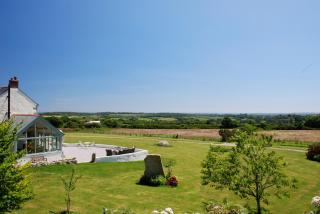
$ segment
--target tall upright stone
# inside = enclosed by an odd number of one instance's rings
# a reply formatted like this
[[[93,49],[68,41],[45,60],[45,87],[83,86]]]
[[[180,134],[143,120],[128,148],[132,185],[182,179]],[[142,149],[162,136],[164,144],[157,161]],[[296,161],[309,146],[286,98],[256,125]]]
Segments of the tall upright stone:
[[[162,164],[161,157],[160,155],[152,154],[148,155],[147,156],[144,160],[145,166],[144,176],[148,178],[159,176],[164,176],[164,172]]]

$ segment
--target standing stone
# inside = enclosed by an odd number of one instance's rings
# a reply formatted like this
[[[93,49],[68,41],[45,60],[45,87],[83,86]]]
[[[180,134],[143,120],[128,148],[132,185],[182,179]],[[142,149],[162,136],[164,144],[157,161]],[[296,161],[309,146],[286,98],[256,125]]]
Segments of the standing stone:
[[[92,153],[92,157],[90,163],[94,163],[96,160],[96,153]]]
[[[144,176],[148,178],[159,176],[164,176],[164,172],[162,164],[161,157],[160,155],[150,154],[152,155],[146,155],[148,156],[144,159],[145,167]]]

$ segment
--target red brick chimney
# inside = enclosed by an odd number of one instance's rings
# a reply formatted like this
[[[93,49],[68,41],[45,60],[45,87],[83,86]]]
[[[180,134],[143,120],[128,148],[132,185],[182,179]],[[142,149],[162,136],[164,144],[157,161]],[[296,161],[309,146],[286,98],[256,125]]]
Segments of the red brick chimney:
[[[19,86],[19,79],[18,81],[17,77],[14,76],[14,77],[9,80],[9,87],[12,88],[18,88]]]

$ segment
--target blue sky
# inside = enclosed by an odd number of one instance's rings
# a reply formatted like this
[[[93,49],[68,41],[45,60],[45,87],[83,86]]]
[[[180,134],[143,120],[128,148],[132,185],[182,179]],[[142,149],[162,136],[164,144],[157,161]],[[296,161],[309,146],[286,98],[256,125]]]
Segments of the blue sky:
[[[252,113],[271,112],[319,112],[320,104],[319,94],[320,66],[320,1],[316,0],[270,0],[266,1],[230,0],[163,0],[159,1],[141,0],[85,0],[54,0],[0,0],[0,85],[5,85],[10,76],[19,76],[21,88],[40,104],[40,111],[84,111],[88,112],[103,111],[166,112],[191,112],[234,113],[243,112]]]

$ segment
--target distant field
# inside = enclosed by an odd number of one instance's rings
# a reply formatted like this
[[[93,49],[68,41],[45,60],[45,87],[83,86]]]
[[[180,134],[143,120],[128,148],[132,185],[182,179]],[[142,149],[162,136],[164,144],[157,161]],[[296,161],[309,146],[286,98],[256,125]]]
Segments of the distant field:
[[[140,135],[138,134],[145,135],[179,135],[180,137],[184,137],[188,138],[193,137],[197,137],[216,138],[216,139],[220,138],[218,131],[218,129],[126,129],[120,128],[122,129],[112,129],[111,133],[118,134],[135,134]],[[320,130],[274,130],[272,131],[262,131],[262,133],[267,134],[274,136],[274,139],[283,140],[295,141],[310,142],[320,142]]]
[[[220,138],[218,131],[220,130],[216,129],[130,129],[120,128],[118,129],[112,129],[111,133],[118,134],[135,134],[140,135],[138,134],[145,135],[178,135],[181,137],[187,137],[185,138],[192,137],[201,137],[216,138],[216,139]]]
[[[269,134],[274,136],[274,139],[285,140],[297,141],[314,142],[320,142],[320,130],[274,130],[272,131],[262,131],[262,133]]]

